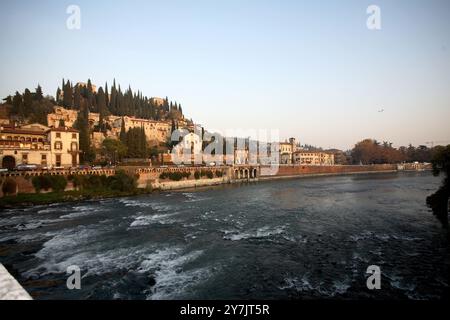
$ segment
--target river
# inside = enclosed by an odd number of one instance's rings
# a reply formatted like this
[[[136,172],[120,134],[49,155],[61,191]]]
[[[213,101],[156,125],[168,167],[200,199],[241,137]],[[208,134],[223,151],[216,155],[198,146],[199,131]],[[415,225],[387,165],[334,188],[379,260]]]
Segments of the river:
[[[449,299],[449,236],[426,206],[424,199],[438,188],[441,180],[426,172],[413,173],[396,173],[306,178],[235,185],[226,185],[203,189],[151,194],[143,196],[11,209],[0,213],[0,260],[35,299],[395,299]],[[381,268],[381,290],[368,290],[366,286],[367,268],[370,264]],[[67,266],[78,265],[82,276],[80,290],[67,290]]]

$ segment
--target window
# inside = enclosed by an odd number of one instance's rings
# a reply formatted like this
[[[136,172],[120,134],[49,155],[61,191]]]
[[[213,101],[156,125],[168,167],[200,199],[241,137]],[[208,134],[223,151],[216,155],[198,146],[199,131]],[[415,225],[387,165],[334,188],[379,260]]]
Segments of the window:
[[[41,165],[46,166],[47,164],[47,156],[46,154],[42,154],[41,157]]]
[[[76,133],[72,133],[72,139],[76,139],[77,138],[77,134]]]
[[[22,162],[23,164],[27,164],[28,162],[28,154],[22,154]]]
[[[55,150],[62,150],[62,142],[55,142],[54,146]]]
[[[61,138],[61,133],[59,132],[56,133],[56,138]]]
[[[71,145],[71,151],[77,151],[78,149],[78,144],[76,142],[72,142]]]
[[[55,161],[56,159],[55,163],[57,167],[60,167],[61,165],[61,155],[59,154],[58,153],[55,157]]]

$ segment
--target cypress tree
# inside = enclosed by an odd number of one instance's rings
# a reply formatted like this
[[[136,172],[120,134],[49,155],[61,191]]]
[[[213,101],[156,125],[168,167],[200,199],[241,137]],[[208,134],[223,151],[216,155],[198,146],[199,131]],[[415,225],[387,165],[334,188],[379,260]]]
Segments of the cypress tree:
[[[70,83],[68,79],[67,82],[64,86],[63,89],[63,106],[67,108],[72,108],[73,103],[72,101],[73,97],[73,93],[71,84]]]
[[[13,98],[13,111],[18,115],[22,118],[24,117],[23,102],[22,96],[17,90]]]
[[[74,104],[74,109],[79,110],[81,109],[82,99],[81,93],[81,89],[80,86],[76,85],[74,91],[74,101],[73,106]]]
[[[102,87],[100,87],[97,94],[97,105],[99,113],[99,123],[100,131],[104,132],[104,119],[107,114],[107,108],[105,94]]]
[[[127,145],[127,134],[125,129],[125,125],[124,118],[122,118],[121,128],[119,138],[121,142],[125,145]]]
[[[61,89],[58,87],[56,92],[56,96],[55,100],[57,103],[58,105],[60,102]]]
[[[23,103],[26,111],[31,111],[32,101],[32,95],[29,89],[25,89],[25,91],[23,97]]]
[[[81,162],[90,162],[95,158],[95,154],[91,148],[90,143],[90,136],[89,125],[88,121],[89,111],[86,106],[79,111],[77,119],[74,127],[79,130],[79,140],[80,150],[82,151],[81,156]]]
[[[105,93],[106,107],[109,112],[109,98],[108,85],[106,81],[105,86]]]
[[[38,83],[38,85],[35,92],[35,99],[39,101],[41,101],[43,98],[43,94],[41,86]]]

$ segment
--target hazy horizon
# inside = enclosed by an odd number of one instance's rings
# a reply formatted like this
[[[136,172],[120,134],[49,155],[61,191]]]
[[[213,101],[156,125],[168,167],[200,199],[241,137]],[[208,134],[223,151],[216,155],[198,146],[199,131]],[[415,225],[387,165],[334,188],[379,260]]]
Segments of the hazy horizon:
[[[450,1],[323,1],[319,4],[295,1],[230,1],[222,2],[196,1],[131,1],[109,4],[105,1],[22,1],[2,2],[0,40],[5,48],[0,53],[1,71],[0,98],[28,88],[33,91],[39,82],[45,93],[54,96],[63,78],[74,82],[91,80],[97,86],[111,85],[113,79],[124,88],[130,86],[148,96],[167,97],[182,104],[184,114],[210,131],[233,129],[279,129],[282,140],[293,136],[300,142],[327,148],[349,149],[358,141],[367,138],[390,141],[395,145],[422,145],[429,141],[450,141],[450,20]],[[381,30],[369,30],[366,25],[368,6],[374,4],[381,8]],[[73,3],[81,8],[81,29],[68,30],[66,8]]]

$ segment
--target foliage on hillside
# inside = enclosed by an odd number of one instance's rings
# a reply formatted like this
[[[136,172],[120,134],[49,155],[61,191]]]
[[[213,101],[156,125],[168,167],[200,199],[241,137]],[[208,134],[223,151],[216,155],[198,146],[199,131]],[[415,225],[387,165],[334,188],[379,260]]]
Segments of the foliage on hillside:
[[[22,94],[17,91],[13,96],[9,96],[3,99],[5,108],[8,108],[10,115],[20,121],[24,121],[32,123],[39,123],[47,126],[47,114],[53,112],[53,108],[56,103],[53,98],[48,96],[44,97],[42,91],[42,89],[39,84],[33,93],[27,88]]]

